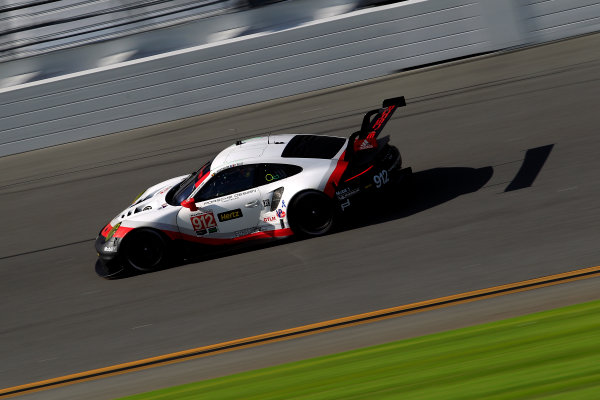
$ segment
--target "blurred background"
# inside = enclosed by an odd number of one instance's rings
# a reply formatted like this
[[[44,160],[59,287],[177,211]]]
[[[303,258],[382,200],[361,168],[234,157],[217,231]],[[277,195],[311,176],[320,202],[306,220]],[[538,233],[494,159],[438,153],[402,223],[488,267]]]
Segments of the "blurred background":
[[[304,3],[299,7],[293,4],[299,2],[292,0],[159,0],[153,1],[109,0],[80,1],[76,0],[1,0],[0,5],[0,62],[4,63],[0,77],[0,88],[16,84],[105,65],[249,34],[284,28],[357,9],[384,3],[376,0],[339,0]],[[50,53],[83,45],[89,45],[78,62],[67,62],[60,54],[54,55]],[[263,6],[287,2],[265,11]],[[28,58],[18,63],[7,62]]]

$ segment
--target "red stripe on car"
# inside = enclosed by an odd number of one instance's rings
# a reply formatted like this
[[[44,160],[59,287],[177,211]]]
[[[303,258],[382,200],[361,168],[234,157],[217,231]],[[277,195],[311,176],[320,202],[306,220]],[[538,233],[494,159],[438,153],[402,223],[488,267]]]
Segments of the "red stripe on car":
[[[209,176],[210,170],[205,173],[205,174],[198,178],[198,179],[194,186],[196,188]]]
[[[237,243],[253,240],[264,239],[269,239],[279,237],[285,237],[293,235],[293,231],[289,228],[280,229],[269,231],[261,231],[252,233],[247,235],[234,238],[213,238],[199,237],[183,233],[164,230],[161,231],[171,239],[179,239],[199,243],[211,245],[219,245]]]
[[[358,177],[359,176],[360,176],[367,172],[374,167],[373,166],[372,164],[371,166],[362,172],[352,177],[345,180],[345,182],[347,182]]]
[[[333,198],[335,192],[335,188],[338,184],[340,180],[348,165],[348,161],[343,161],[345,153],[344,151],[340,157],[338,161],[334,170],[328,180],[325,187],[324,193],[329,196]]]
[[[161,230],[164,234],[172,240],[181,239],[183,239],[182,234],[179,232],[170,231],[166,230]]]
[[[120,238],[124,237],[127,233],[134,229],[135,228],[120,226],[117,230],[114,235],[115,238]]]

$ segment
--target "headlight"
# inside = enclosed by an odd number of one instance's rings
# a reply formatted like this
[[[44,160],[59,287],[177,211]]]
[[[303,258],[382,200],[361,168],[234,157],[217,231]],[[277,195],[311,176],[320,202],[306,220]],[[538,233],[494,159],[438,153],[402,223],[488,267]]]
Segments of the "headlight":
[[[118,229],[120,227],[121,223],[117,223],[109,232],[106,237],[105,241],[107,242],[115,233]]]

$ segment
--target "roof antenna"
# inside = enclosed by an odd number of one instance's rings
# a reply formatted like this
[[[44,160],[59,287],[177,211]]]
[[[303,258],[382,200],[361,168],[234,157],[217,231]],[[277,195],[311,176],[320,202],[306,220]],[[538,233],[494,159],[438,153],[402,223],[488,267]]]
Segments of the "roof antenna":
[[[271,133],[269,131],[268,136],[268,144],[270,144],[270,137]]]

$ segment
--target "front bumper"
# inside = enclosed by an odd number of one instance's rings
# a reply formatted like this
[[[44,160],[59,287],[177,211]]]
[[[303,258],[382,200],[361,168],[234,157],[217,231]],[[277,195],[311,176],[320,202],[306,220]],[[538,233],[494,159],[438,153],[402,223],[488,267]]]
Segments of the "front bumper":
[[[117,258],[118,250],[120,243],[120,239],[112,237],[107,241],[105,237],[101,235],[98,235],[95,242],[95,248],[98,254],[99,258],[106,262],[109,262]]]
[[[121,239],[112,237],[107,241],[105,237],[99,234],[95,242],[95,248],[98,254],[98,258],[95,266],[95,270],[98,275],[105,278],[113,278],[123,273],[125,269],[120,262],[118,258],[118,250]]]

